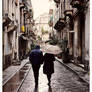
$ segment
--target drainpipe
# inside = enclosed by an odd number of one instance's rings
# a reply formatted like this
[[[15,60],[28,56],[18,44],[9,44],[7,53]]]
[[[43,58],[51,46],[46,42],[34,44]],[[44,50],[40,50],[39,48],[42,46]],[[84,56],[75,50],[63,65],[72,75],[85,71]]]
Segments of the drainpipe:
[[[68,19],[70,18],[66,17],[67,23],[67,34],[68,44],[68,48],[69,46],[69,26]]]
[[[61,6],[62,0],[60,0],[60,4],[59,13],[59,18],[61,18]]]
[[[19,0],[18,3],[17,10],[18,8],[17,13],[18,11],[17,15],[18,13],[17,17],[18,19],[18,23],[17,36],[17,60],[19,63],[19,39],[20,27],[20,11]]]

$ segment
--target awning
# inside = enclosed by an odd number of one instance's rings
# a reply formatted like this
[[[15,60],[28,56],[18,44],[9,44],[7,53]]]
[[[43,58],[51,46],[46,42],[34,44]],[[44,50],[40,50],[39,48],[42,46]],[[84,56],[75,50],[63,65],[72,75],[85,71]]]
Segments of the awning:
[[[54,28],[55,29],[58,31],[61,31],[65,26],[64,20],[59,19],[55,25]]]

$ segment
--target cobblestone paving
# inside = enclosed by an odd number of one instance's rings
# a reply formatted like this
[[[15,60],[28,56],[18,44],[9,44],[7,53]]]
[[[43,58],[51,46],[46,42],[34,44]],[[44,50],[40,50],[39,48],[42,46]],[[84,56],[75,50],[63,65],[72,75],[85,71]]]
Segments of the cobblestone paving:
[[[32,70],[30,71],[25,81],[24,82],[24,83],[19,91],[20,92],[89,92],[88,89],[87,85],[84,83],[80,81],[79,81],[78,77],[68,70],[58,62],[56,60],[55,65],[55,72],[52,76],[51,83],[51,87],[48,87],[47,82],[48,84],[47,77],[43,74],[43,70],[42,65],[40,69],[39,81],[39,85],[38,90],[35,91],[35,87],[33,86],[35,86],[34,81],[33,74]]]

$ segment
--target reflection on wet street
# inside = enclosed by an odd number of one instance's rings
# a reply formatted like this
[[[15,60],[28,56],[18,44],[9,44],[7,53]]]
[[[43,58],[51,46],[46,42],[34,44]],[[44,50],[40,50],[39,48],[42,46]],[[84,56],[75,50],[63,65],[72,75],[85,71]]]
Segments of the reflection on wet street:
[[[33,76],[33,72],[31,69],[30,71],[24,82],[19,91],[20,92],[89,92],[88,86],[84,83],[78,80],[80,79],[74,74],[68,70],[58,62],[56,60],[55,65],[55,72],[52,76],[51,81],[51,86],[48,86],[47,83],[48,83],[46,75],[43,74],[43,65],[41,66],[39,74],[39,83],[38,88],[35,88],[34,78]]]
[[[3,87],[3,92],[16,92],[16,91],[24,78],[27,72],[30,67],[30,64],[26,64],[23,68],[19,69],[21,70],[15,74]]]
[[[31,66],[31,64],[27,64],[18,72],[3,86],[3,92],[89,92],[89,88],[88,88],[87,84],[79,80],[78,76],[77,76],[72,72],[68,70],[58,62],[56,60],[54,63],[55,71],[55,72],[56,73],[52,74],[51,82],[51,86],[46,85],[48,84],[47,76],[43,74],[43,64],[41,67],[39,73],[39,84],[37,88],[35,86],[34,78],[32,68],[30,68]]]
[[[52,92],[52,90],[51,86],[49,86],[47,91],[45,92]],[[41,92],[39,90],[41,89],[35,88],[34,88],[33,92]],[[30,90],[30,92],[31,92],[31,91]]]

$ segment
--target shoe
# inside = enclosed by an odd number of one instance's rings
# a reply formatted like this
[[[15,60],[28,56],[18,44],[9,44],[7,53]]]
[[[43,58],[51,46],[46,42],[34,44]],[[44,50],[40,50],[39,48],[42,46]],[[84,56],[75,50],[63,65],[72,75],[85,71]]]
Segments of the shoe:
[[[50,82],[48,82],[48,86],[50,86]]]
[[[35,84],[35,88],[39,87],[38,86],[38,84]]]

